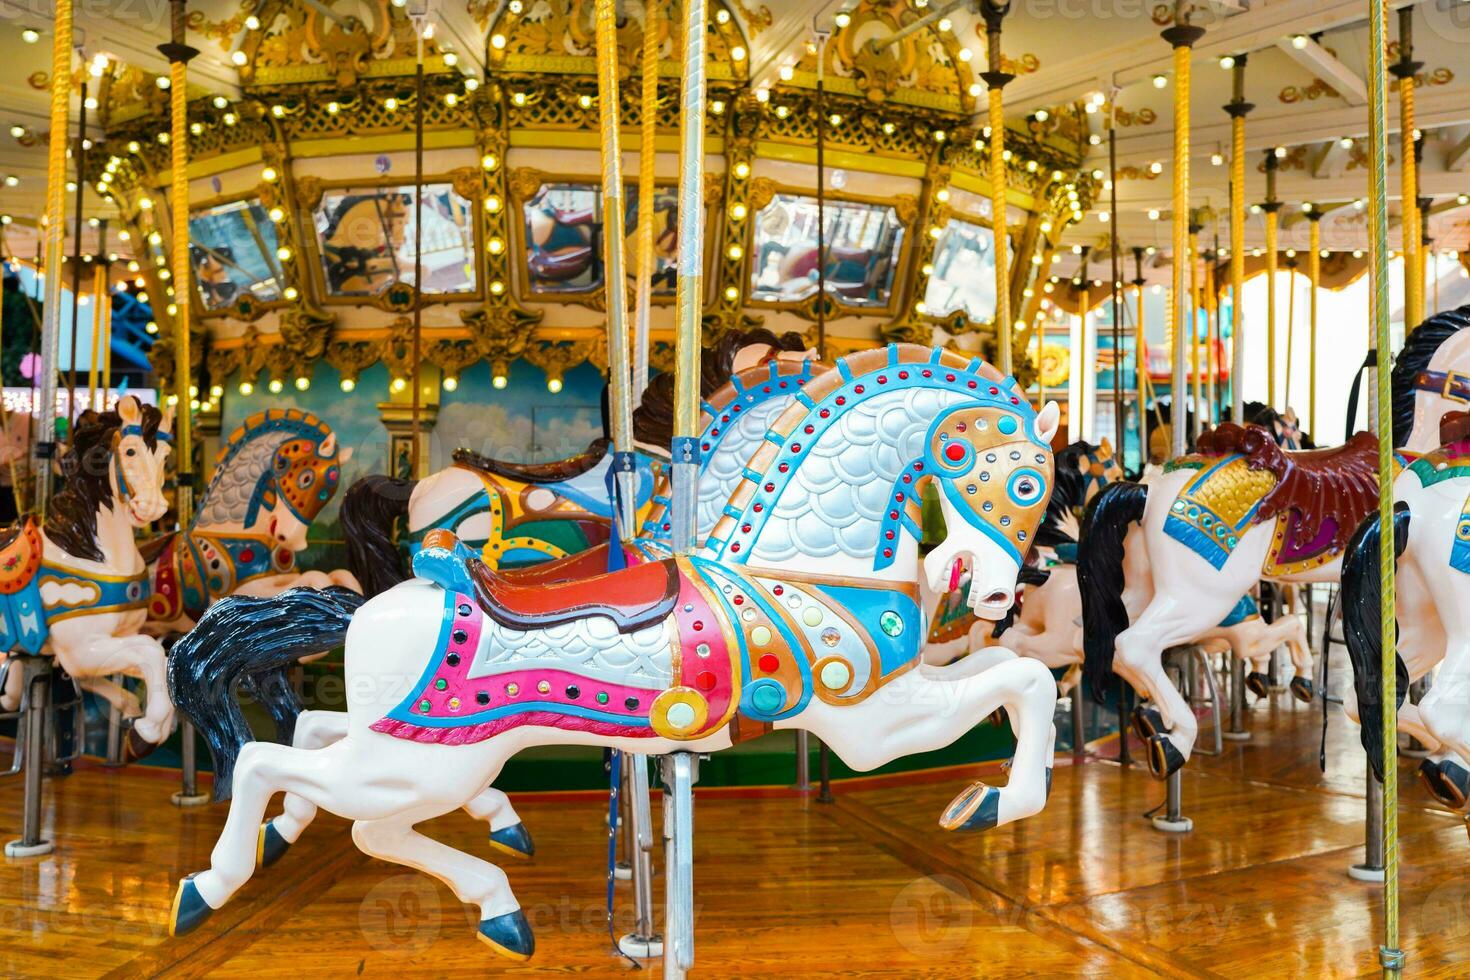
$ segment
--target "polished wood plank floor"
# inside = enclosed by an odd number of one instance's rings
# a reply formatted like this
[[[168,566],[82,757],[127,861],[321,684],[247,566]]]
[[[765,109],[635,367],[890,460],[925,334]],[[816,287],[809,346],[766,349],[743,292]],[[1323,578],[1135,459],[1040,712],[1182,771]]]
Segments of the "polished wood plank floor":
[[[1157,833],[1141,815],[1162,800],[1162,787],[1143,772],[1096,760],[1073,766],[1059,759],[1051,801],[1040,817],[984,835],[948,835],[936,827],[936,815],[975,770],[848,785],[829,806],[787,793],[700,791],[696,802],[697,977],[1356,976],[1376,973],[1381,888],[1348,880],[1344,869],[1362,856],[1362,757],[1354,727],[1333,717],[1326,777],[1316,767],[1321,711],[1297,706],[1285,696],[1252,708],[1252,740],[1191,764],[1184,777],[1185,809],[1196,825],[1184,836]],[[517,806],[538,841],[538,857],[504,865],[537,933],[538,953],[527,965],[500,960],[473,937],[475,915],[435,880],[358,854],[343,821],[323,816],[279,864],[259,874],[197,934],[169,941],[164,925],[178,876],[204,867],[226,812],[221,806],[179,811],[167,801],[174,784],[167,771],[87,768],[47,785],[46,822],[59,844],[51,857],[0,863],[0,975],[29,977],[390,976],[565,974],[608,976],[630,972],[609,950],[604,912],[605,802],[586,796],[517,798]],[[1403,928],[1412,976],[1464,976],[1470,973],[1470,848],[1462,818],[1429,805],[1406,760],[1402,784]],[[461,814],[427,824],[429,833],[453,846],[487,856],[483,828]],[[11,828],[19,812],[20,785],[0,783],[0,813]],[[627,885],[619,885],[619,929],[628,927]]]

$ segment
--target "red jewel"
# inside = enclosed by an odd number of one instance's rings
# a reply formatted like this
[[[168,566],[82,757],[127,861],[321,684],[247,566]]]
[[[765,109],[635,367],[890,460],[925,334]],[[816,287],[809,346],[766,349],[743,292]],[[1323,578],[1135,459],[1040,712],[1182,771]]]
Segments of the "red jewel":
[[[779,387],[782,389],[788,388],[788,382],[784,380],[779,383]]]
[[[956,424],[956,432],[962,432],[966,431],[967,427],[965,422],[961,421]]]
[[[774,483],[769,482],[765,484],[764,488],[766,492],[774,492],[775,487]]]
[[[666,522],[663,526],[663,531],[671,531],[671,524]]]
[[[819,416],[824,419],[830,417],[830,409],[822,408],[819,412]]]
[[[900,371],[898,375],[900,380],[906,380],[909,376],[907,371]]]
[[[923,466],[922,462],[916,462],[914,465],[914,469],[916,472],[920,472],[923,470]]]
[[[763,672],[770,673],[775,671],[779,668],[780,662],[778,658],[774,654],[764,654],[759,658],[758,665]]]
[[[799,453],[801,448],[799,443],[793,443],[791,447],[791,453]]]
[[[908,473],[905,473],[902,478],[903,483],[908,483],[912,482],[912,475]]]
[[[854,389],[856,394],[860,394],[864,393],[865,389],[863,385],[856,385]]]
[[[743,604],[743,596],[739,595],[733,596],[733,603],[738,606]]]
[[[954,462],[960,462],[965,456],[965,449],[963,443],[957,442],[950,442],[945,448],[945,456],[950,460]]]
[[[1010,403],[1014,405],[1019,403],[1019,398],[1013,395],[1010,399]]]
[[[893,540],[895,535],[894,536],[894,531],[890,530],[884,533],[887,540]]]
[[[717,680],[714,674],[709,671],[701,671],[696,678],[696,684],[701,690],[710,691],[715,687]]]
[[[722,424],[730,422],[730,416],[727,414],[722,416],[720,420]]]
[[[718,436],[719,432],[718,428],[712,428],[711,431],[711,436]]]
[[[888,379],[886,375],[879,375],[877,379],[879,384],[886,384]]]
[[[772,388],[768,385],[764,385],[762,390],[766,393],[770,393]]]
[[[731,545],[731,549],[732,553],[737,553],[740,549],[740,544],[737,542]]]
[[[738,413],[742,410],[742,406],[738,405],[733,405],[732,412]]]
[[[895,495],[895,501],[899,503],[903,502],[905,498],[903,492],[897,492]]]
[[[885,548],[883,553],[885,558],[892,558],[892,549]]]
[[[751,533],[751,525],[747,523],[742,526],[742,531],[745,533]]]
[[[994,386],[990,386],[988,390],[989,394],[995,395],[999,394],[999,389]]]
[[[773,593],[778,596],[783,594],[784,590],[783,586],[778,584],[773,587]]]
[[[968,388],[973,389],[977,388],[977,382],[972,380],[968,382]]]
[[[808,434],[814,433],[815,429],[814,425],[808,424],[804,427],[804,431]]]
[[[778,472],[785,473],[789,471],[789,464],[783,462],[778,465]]]
[[[240,561],[247,562],[253,561],[254,557],[253,549],[247,547],[240,552]]]
[[[888,517],[892,520],[897,520],[899,517],[899,510],[891,510]]]
[[[697,620],[692,623],[694,631],[702,631],[704,626],[703,621]]]
[[[946,374],[944,379],[948,382],[955,382],[955,375],[951,374]]]
[[[763,505],[758,502],[753,505],[753,510],[758,513],[763,510]]]
[[[922,377],[927,378],[932,378],[932,371],[928,369],[922,370]]]
[[[709,451],[711,447],[710,443],[706,441],[702,443],[702,449],[705,451]]]

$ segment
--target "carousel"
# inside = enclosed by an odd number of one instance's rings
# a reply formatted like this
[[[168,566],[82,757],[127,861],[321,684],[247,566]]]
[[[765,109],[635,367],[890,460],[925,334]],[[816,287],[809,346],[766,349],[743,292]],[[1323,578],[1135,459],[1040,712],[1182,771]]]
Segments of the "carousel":
[[[1470,93],[1463,75],[1467,22],[1453,4],[1283,0],[1103,5],[979,0],[169,0],[139,8],[12,5],[0,36],[12,73],[0,203],[0,828],[0,971],[8,976],[329,975],[661,971],[661,976],[1456,976],[1470,957],[1470,887],[1457,872],[1470,810],[1470,647],[1470,415]]]

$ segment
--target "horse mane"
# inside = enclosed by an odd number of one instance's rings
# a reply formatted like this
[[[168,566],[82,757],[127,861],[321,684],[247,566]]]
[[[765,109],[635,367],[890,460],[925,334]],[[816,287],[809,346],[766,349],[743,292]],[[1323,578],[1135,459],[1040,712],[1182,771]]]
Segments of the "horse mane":
[[[69,447],[59,462],[66,485],[52,499],[44,526],[47,537],[71,556],[101,562],[106,558],[96,544],[97,514],[102,505],[111,507],[113,500],[109,464],[113,450],[112,439],[122,425],[122,420],[116,411],[98,412],[88,409],[78,418]],[[162,413],[154,405],[141,405],[143,439],[150,452],[155,450]]]
[[[1077,464],[1098,448],[1082,439],[1056,452],[1055,457],[1053,490],[1041,523],[1036,531],[1036,544],[1052,547],[1062,543],[1076,543],[1075,538],[1061,527],[1084,504],[1086,482]]]
[[[728,331],[713,347],[705,347],[702,352],[700,375],[700,399],[705,399],[731,380],[735,356],[745,347],[757,344],[765,344],[781,351],[801,351],[809,348],[805,340],[799,333],[788,332],[779,336],[763,328]],[[645,445],[667,447],[672,442],[673,428],[674,380],[672,372],[664,372],[652,377],[633,415],[634,440]],[[608,393],[604,387],[602,402],[604,432],[610,432]]]
[[[216,458],[214,472],[198,503],[195,524],[205,526],[243,519],[250,497],[265,475],[273,475],[273,469],[269,464],[280,444],[288,439],[315,436],[319,442],[326,437],[331,429],[314,413],[298,409],[268,409],[254,413],[241,422],[226,439]],[[269,448],[264,466],[249,474],[246,480],[240,480],[232,465],[241,459],[243,452],[254,446],[258,452],[249,458],[253,462],[261,462],[259,449]],[[228,489],[237,487],[246,490],[247,498],[221,501],[221,495]],[[256,446],[264,436],[280,436],[268,445]]]
[[[1427,370],[1434,355],[1449,338],[1470,325],[1470,303],[1456,309],[1441,312],[1424,321],[1410,332],[1396,360],[1392,373],[1392,431],[1393,445],[1398,448],[1406,443],[1413,427],[1416,389],[1415,382],[1421,372]]]

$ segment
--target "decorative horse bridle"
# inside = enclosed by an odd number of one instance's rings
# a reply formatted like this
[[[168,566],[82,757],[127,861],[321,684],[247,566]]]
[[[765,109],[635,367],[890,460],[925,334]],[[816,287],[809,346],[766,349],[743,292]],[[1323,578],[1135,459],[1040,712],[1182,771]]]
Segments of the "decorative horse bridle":
[[[118,488],[118,501],[126,507],[133,495],[125,474],[116,446],[111,453],[111,460],[113,475]],[[137,424],[127,424],[118,429],[119,440],[132,436],[146,439],[142,425]],[[173,438],[171,434],[160,430],[155,432],[155,441],[167,444],[173,444]]]

